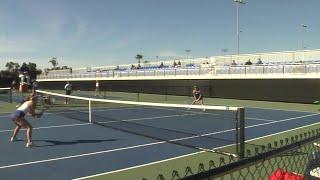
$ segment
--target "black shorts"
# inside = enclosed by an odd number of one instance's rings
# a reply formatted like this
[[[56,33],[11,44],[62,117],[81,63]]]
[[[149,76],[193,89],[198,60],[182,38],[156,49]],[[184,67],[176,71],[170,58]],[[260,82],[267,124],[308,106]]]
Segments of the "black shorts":
[[[71,90],[66,90],[66,95],[70,95],[71,94]]]

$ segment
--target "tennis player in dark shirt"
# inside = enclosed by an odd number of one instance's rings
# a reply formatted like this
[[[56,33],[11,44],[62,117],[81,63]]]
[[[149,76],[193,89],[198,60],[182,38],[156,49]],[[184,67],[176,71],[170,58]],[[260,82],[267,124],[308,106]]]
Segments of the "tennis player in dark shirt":
[[[194,96],[194,100],[191,105],[195,104],[196,102],[202,105],[204,105],[203,98],[203,97],[200,90],[197,86],[194,86],[194,88],[192,92],[193,96]]]

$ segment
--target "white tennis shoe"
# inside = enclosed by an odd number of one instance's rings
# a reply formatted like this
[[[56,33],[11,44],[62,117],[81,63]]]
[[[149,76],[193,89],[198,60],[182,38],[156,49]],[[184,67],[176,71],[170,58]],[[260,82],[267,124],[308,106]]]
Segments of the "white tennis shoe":
[[[26,145],[27,148],[31,148],[33,145],[33,143],[32,142],[28,142]]]
[[[320,144],[315,142],[312,144],[317,147],[320,147]]]
[[[10,139],[10,143],[11,142],[17,141],[17,137],[11,137]]]

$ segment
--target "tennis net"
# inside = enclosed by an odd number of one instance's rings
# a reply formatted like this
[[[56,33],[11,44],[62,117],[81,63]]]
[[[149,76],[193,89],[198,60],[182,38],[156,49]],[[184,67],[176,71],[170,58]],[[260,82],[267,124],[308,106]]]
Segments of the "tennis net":
[[[243,157],[244,153],[244,108],[236,107],[174,104],[115,100],[105,99],[98,99],[83,97],[66,95],[45,91],[37,90],[38,95],[42,96],[41,107],[57,115],[99,125],[116,130],[153,139],[191,148],[204,151],[213,152],[236,157]]]
[[[0,101],[5,102],[13,103],[12,102],[12,89],[10,88],[0,88]]]

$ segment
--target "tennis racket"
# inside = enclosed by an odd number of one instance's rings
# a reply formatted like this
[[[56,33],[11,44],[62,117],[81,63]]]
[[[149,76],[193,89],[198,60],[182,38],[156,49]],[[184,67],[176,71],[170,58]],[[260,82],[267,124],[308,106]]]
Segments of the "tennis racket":
[[[188,96],[185,101],[185,104],[190,105],[193,103],[194,99],[194,97],[192,96]]]
[[[49,109],[48,102],[49,100],[50,102],[50,98],[45,96],[38,96],[37,99],[38,97],[36,107],[35,113],[36,111],[36,116],[37,118],[41,118],[45,112]]]

